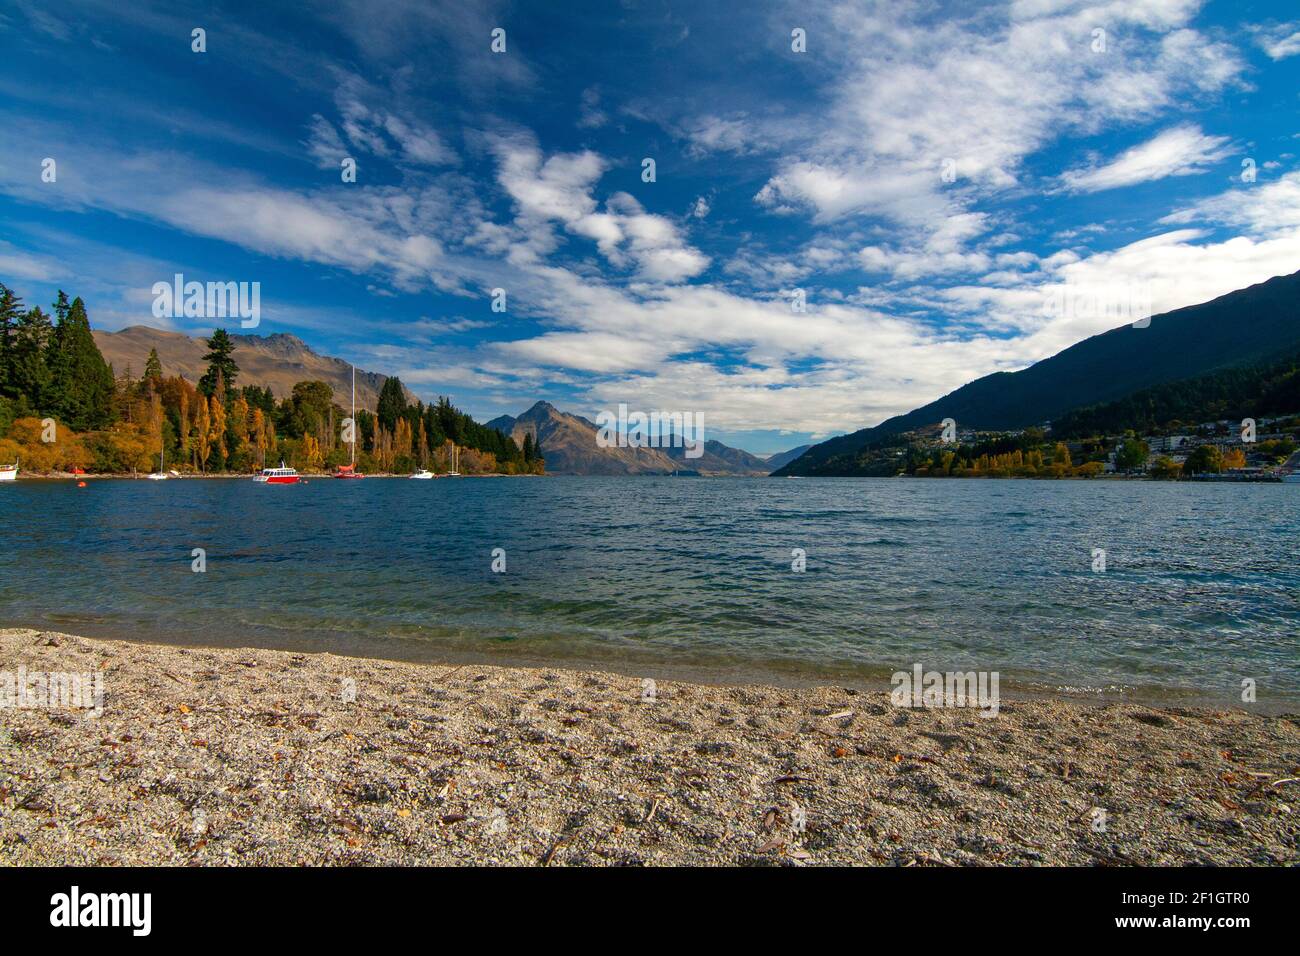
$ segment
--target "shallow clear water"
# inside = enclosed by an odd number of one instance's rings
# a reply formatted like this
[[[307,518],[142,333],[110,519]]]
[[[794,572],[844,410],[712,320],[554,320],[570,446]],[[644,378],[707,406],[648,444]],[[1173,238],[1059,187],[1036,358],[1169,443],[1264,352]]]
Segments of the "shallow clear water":
[[[734,678],[879,680],[918,661],[927,669],[997,670],[1005,685],[1239,704],[1242,678],[1257,680],[1260,705],[1283,710],[1300,700],[1300,486],[964,480],[591,478],[311,481],[299,486],[271,487],[245,480],[22,482],[0,487],[0,623],[42,625],[85,634],[221,644],[260,644],[414,659],[472,659],[591,664],[634,673]],[[191,572],[192,548],[206,549],[207,573]],[[507,572],[491,573],[492,549],[506,549]],[[791,571],[792,548],[807,550],[807,572]],[[1106,549],[1107,571],[1092,572],[1093,548]]]

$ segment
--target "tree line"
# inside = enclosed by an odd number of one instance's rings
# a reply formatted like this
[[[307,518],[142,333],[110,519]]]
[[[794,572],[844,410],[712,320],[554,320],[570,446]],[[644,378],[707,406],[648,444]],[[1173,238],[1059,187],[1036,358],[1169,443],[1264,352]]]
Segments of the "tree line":
[[[104,359],[92,337],[83,300],[58,292],[53,319],[38,307],[28,309],[9,287],[0,282],[0,463],[20,459],[26,471],[73,470],[116,473],[172,469],[199,473],[246,472],[285,462],[305,471],[322,470],[351,461],[353,450],[344,440],[345,413],[327,382],[301,381],[279,402],[268,388],[240,384],[234,341],[223,328],[207,339],[206,370],[196,387],[179,375],[167,375],[155,350],[151,350],[139,380],[128,366],[119,376]],[[362,470],[401,473],[420,467],[449,471],[455,448],[462,473],[544,473],[544,460],[529,435],[521,449],[513,439],[474,421],[443,396],[436,403],[410,402],[399,379],[390,376],[383,385],[376,414],[359,409],[355,425],[357,463]]]

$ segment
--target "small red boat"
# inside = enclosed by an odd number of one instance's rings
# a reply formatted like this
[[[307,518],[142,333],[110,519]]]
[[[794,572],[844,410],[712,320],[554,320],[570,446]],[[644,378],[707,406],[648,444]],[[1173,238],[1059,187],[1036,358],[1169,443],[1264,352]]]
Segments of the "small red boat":
[[[338,465],[333,477],[341,479],[364,479],[365,475],[355,470],[355,465]]]
[[[295,469],[286,467],[282,461],[280,468],[264,468],[260,474],[254,477],[255,482],[274,484],[290,484],[299,482],[299,476]]]

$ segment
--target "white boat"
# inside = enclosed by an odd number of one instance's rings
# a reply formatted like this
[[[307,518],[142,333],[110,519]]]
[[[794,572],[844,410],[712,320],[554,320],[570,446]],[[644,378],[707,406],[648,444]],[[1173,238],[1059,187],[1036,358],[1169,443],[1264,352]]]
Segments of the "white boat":
[[[433,473],[423,468],[422,468],[409,476],[410,479],[425,480],[432,479],[435,477]]]
[[[16,460],[13,465],[4,466],[0,466],[0,481],[11,481],[16,480],[19,465]]]
[[[452,469],[447,473],[447,477],[460,477],[460,474],[458,470],[458,446],[453,444],[453,458]]]
[[[160,451],[160,470],[156,473],[151,473],[146,476],[149,480],[166,480],[170,477],[165,468],[165,446]]]
[[[260,474],[254,477],[254,482],[273,484],[290,484],[299,482],[299,476],[295,469],[286,467],[282,461],[280,468],[264,468]]]

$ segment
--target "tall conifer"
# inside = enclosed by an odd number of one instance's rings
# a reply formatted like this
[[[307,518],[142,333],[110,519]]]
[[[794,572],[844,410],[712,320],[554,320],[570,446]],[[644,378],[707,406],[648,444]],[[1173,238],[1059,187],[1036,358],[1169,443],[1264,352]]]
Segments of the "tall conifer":
[[[71,428],[78,431],[104,427],[112,418],[115,384],[111,368],[104,360],[93,339],[83,301],[79,296],[68,305],[65,293],[60,292],[55,311],[61,314],[45,353],[50,377],[49,396],[44,405]]]

